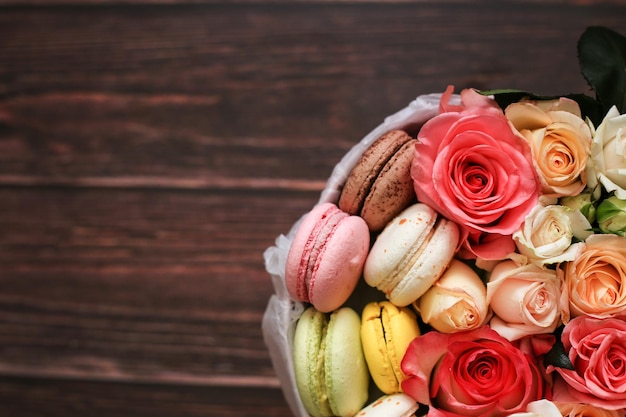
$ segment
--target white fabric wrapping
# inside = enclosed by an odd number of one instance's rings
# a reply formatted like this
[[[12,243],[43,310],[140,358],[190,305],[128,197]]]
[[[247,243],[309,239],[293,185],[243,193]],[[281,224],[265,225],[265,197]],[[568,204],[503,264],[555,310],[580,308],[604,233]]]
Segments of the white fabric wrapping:
[[[269,247],[264,254],[266,271],[271,275],[275,292],[270,299],[263,317],[262,328],[264,340],[268,348],[273,366],[281,384],[285,398],[295,417],[310,417],[303,406],[297,391],[292,356],[291,352],[296,321],[304,309],[304,305],[291,299],[285,285],[285,267],[287,255],[295,232],[301,220],[295,223],[287,234],[278,236],[274,246]],[[350,172],[366,149],[381,135],[393,129],[404,129],[410,126],[419,126],[437,114],[440,100],[442,94],[430,94],[417,97],[405,108],[388,117],[349,151],[335,167],[321,195],[318,203],[327,202],[337,202],[342,187]],[[455,95],[452,101],[458,103],[459,97]]]

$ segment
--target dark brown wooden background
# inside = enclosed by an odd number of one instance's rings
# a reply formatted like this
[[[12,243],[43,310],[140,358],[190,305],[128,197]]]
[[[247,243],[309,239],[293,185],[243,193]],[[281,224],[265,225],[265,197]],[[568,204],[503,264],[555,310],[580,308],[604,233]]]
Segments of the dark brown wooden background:
[[[576,64],[576,41],[587,25],[604,25],[626,34],[626,2],[499,1],[299,2],[135,0],[41,1],[0,0],[0,416],[289,416],[263,341],[259,324],[272,287],[263,265],[262,251],[314,204],[333,166],[350,147],[389,114],[401,108],[419,94],[442,91],[445,87],[518,88],[545,94],[589,92]]]

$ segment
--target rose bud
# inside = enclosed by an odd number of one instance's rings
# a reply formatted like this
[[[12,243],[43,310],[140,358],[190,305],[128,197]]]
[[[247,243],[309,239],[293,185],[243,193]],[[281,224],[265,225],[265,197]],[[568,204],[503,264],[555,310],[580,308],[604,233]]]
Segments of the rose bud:
[[[423,321],[442,333],[452,333],[457,331],[474,329],[482,325],[487,318],[488,308],[486,300],[486,288],[477,273],[470,267],[461,261],[454,259],[448,268],[435,284],[416,302],[416,308],[420,313]]]
[[[585,216],[589,223],[595,222],[596,218],[596,207],[592,198],[592,192],[585,192],[575,196],[566,196],[559,199],[559,204],[568,208],[579,211]]]
[[[495,316],[490,320],[490,326],[505,338],[512,341],[528,335],[550,333],[554,331],[560,322],[560,310],[559,306],[560,294],[560,282],[554,270],[546,269],[533,264],[519,266],[512,261],[508,260],[498,264],[491,273],[487,288],[487,300]]]
[[[613,233],[622,236],[626,236],[626,200],[621,200],[615,196],[611,196],[600,203],[597,210],[597,218],[600,229],[603,233]]]

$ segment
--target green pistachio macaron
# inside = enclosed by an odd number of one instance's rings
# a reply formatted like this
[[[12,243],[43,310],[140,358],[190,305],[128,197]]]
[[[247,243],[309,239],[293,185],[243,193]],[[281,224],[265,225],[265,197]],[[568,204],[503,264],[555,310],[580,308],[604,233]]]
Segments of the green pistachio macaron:
[[[363,407],[368,397],[369,376],[362,349],[360,337],[360,317],[354,310],[345,307],[328,314],[323,313],[310,306],[300,317],[296,326],[294,341],[294,364],[297,388],[305,409],[314,417],[328,417],[332,416],[347,417],[353,416]]]

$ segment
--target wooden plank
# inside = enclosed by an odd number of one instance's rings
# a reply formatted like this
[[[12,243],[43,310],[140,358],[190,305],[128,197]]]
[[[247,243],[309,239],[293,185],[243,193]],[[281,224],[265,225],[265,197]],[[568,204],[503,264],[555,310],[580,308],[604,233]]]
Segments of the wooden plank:
[[[278,386],[262,338],[260,324],[265,305],[273,291],[269,277],[264,270],[262,254],[279,233],[286,232],[297,218],[312,206],[318,194],[290,192],[233,192],[28,188],[0,188],[0,352],[0,375],[53,377],[210,385]]]
[[[14,378],[3,378],[0,382],[0,414],[7,416],[34,417],[47,416],[80,417],[88,416],[97,417],[101,416],[172,417],[204,417],[209,416],[232,417],[261,415],[265,417],[282,417],[291,415],[280,391],[275,388],[196,387],[192,386],[166,385],[118,384],[93,382]]]
[[[422,4],[287,4],[145,7],[5,8],[0,15],[0,183],[11,185],[35,184],[210,188],[234,188],[280,186],[315,190],[350,146],[390,114],[421,93],[442,91],[447,84],[481,88],[512,87],[548,94],[587,90],[576,63],[576,39],[588,24],[602,24],[618,29],[623,27],[626,5],[573,5],[566,7],[519,2],[478,7],[464,2],[442,5],[429,2]]]
[[[127,5],[155,6],[184,5],[215,5],[232,4],[232,2],[225,0],[126,0],[122,2],[114,0],[0,0],[0,6],[8,7],[13,6],[23,7],[28,6],[33,6],[37,7],[44,6],[48,7],[71,6],[96,6],[118,5],[122,4]],[[446,0],[445,2],[436,0],[390,0],[384,2],[390,4],[450,4],[455,4],[470,3],[475,5],[482,3],[486,5],[496,4],[499,2],[492,0]],[[541,0],[541,4],[576,5],[621,4],[622,0]],[[380,0],[292,0],[290,4],[298,3],[307,4],[340,3],[360,4],[364,5],[380,3]],[[285,0],[238,0],[236,4],[243,5],[254,5],[261,4],[266,5],[270,3],[281,4],[286,4]],[[540,2],[531,0],[526,2],[530,4],[537,4]]]

